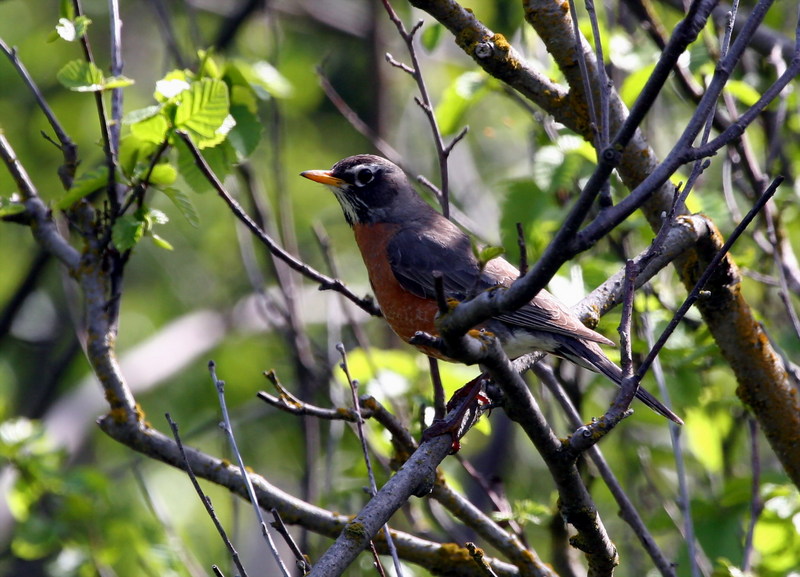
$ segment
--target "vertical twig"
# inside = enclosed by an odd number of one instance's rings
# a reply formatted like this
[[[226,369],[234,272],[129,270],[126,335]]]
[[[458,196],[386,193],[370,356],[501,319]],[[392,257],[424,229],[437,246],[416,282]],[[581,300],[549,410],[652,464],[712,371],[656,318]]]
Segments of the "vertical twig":
[[[229,554],[241,577],[247,577],[247,573],[242,563],[238,553],[228,536],[214,509],[210,498],[203,491],[195,475],[188,459],[181,439],[179,433],[178,426],[171,417],[170,413],[166,413],[165,417],[168,423],[183,461],[183,464],[193,486],[222,539]]]
[[[457,134],[449,145],[445,145],[435,114],[434,109],[421,69],[414,44],[414,37],[422,26],[422,21],[418,22],[409,33],[393,8],[389,0],[382,0],[384,6],[390,19],[397,29],[407,48],[412,63],[410,67],[395,60],[388,52],[385,57],[391,65],[401,69],[413,77],[417,84],[420,96],[414,99],[424,112],[430,124],[438,159],[441,183],[439,200],[441,204],[442,212],[446,218],[450,218],[449,197],[449,183],[448,158],[454,146],[466,135],[468,128],[464,128]]]
[[[218,399],[223,419],[222,426],[227,437],[240,469],[241,476],[260,526],[262,534],[270,550],[275,561],[284,577],[290,577],[288,570],[282,560],[262,514],[253,486],[236,442],[226,404],[224,390],[225,382],[217,378],[214,360],[207,365],[218,395]]]
[[[367,469],[369,481],[369,492],[371,499],[377,495],[378,491],[374,473],[372,466],[363,425],[364,423],[361,413],[360,403],[358,396],[358,381],[353,379],[348,369],[346,352],[344,347],[341,343],[336,345],[341,357],[340,367],[345,375],[351,390],[353,406],[357,415],[356,424],[357,433],[361,444],[362,451]],[[391,535],[388,523],[383,525],[383,530],[389,551],[393,560],[397,577],[402,577],[403,573],[398,554]],[[376,562],[379,564],[379,558],[375,555]]]
[[[690,570],[692,577],[697,577],[701,574],[698,559],[696,536],[693,519],[685,460],[681,443],[681,427],[670,421],[669,426],[670,436],[676,468],[676,473],[678,481],[678,503],[683,519],[684,540],[687,546],[687,554],[690,565]],[[667,407],[671,406],[669,392],[662,366],[658,357],[653,360],[652,368],[654,377],[658,385],[660,395]],[[654,346],[654,334],[649,315],[645,312],[642,316],[642,323],[648,348],[652,350]]]
[[[710,262],[692,290],[656,342],[638,369],[637,373],[640,377],[645,374],[664,345],[688,311],[700,296],[704,287],[732,246],[766,204],[774,195],[778,187],[783,181],[783,177],[777,177],[764,192],[744,218],[734,230],[718,252]]]

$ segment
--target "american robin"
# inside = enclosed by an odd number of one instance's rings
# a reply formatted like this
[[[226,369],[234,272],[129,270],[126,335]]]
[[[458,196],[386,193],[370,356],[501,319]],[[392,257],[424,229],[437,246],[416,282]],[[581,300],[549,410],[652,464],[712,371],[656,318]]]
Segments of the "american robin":
[[[373,155],[358,155],[346,158],[335,164],[331,170],[311,170],[300,173],[306,178],[326,185],[333,191],[343,210],[345,218],[353,230],[376,298],[384,316],[395,333],[407,342],[419,331],[437,335],[434,322],[438,309],[433,271],[441,271],[446,297],[461,301],[478,291],[501,285],[507,286],[520,276],[518,269],[502,257],[491,259],[482,269],[474,254],[469,236],[426,203],[414,189],[401,169],[387,160]],[[622,370],[605,356],[599,344],[614,345],[612,341],[583,325],[570,309],[547,291],[542,289],[530,302],[514,312],[498,315],[480,326],[496,335],[510,359],[537,350],[560,356],[580,366],[603,374],[619,386],[622,379]],[[679,424],[683,421],[641,386],[636,396],[653,410]],[[425,346],[420,347],[427,355],[444,358],[441,351]]]

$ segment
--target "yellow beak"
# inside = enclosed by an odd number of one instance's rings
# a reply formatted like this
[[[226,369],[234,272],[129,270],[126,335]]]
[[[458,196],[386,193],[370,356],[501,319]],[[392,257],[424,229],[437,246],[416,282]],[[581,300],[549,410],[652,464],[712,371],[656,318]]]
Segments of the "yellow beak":
[[[330,171],[326,170],[310,170],[299,173],[302,176],[316,182],[330,186],[339,187],[343,186],[347,183],[343,180],[332,176]]]

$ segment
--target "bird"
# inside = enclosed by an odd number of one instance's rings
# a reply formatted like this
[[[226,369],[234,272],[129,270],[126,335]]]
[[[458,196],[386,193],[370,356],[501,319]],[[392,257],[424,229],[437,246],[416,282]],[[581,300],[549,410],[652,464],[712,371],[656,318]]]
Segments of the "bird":
[[[481,265],[475,254],[470,236],[428,204],[413,187],[402,169],[390,161],[376,155],[360,154],[339,160],[330,170],[306,170],[299,175],[329,187],[341,206],[345,219],[352,229],[367,271],[373,292],[383,315],[394,332],[407,343],[419,332],[437,335],[435,319],[439,309],[434,278],[436,270],[440,274],[446,299],[464,300],[480,291],[509,285],[520,276],[519,270],[503,257],[496,257]],[[607,357],[599,345],[614,345],[613,341],[585,326],[569,308],[543,288],[533,299],[515,311],[497,315],[480,326],[497,337],[507,356],[512,359],[534,351],[542,351],[568,360],[577,365],[602,374],[619,386],[623,377],[622,369]],[[652,410],[678,424],[684,421],[641,386],[635,395]],[[441,350],[418,343],[416,347],[429,356],[451,361]]]

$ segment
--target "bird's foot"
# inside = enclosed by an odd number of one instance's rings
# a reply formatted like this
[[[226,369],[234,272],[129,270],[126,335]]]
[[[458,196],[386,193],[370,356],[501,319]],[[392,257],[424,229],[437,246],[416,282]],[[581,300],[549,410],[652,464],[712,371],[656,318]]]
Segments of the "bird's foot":
[[[424,431],[422,437],[423,441],[439,436],[449,434],[452,440],[451,454],[458,452],[461,446],[460,439],[477,420],[484,411],[490,407],[491,400],[482,392],[487,379],[486,375],[481,375],[456,391],[447,404],[448,413],[444,418],[436,420]]]

